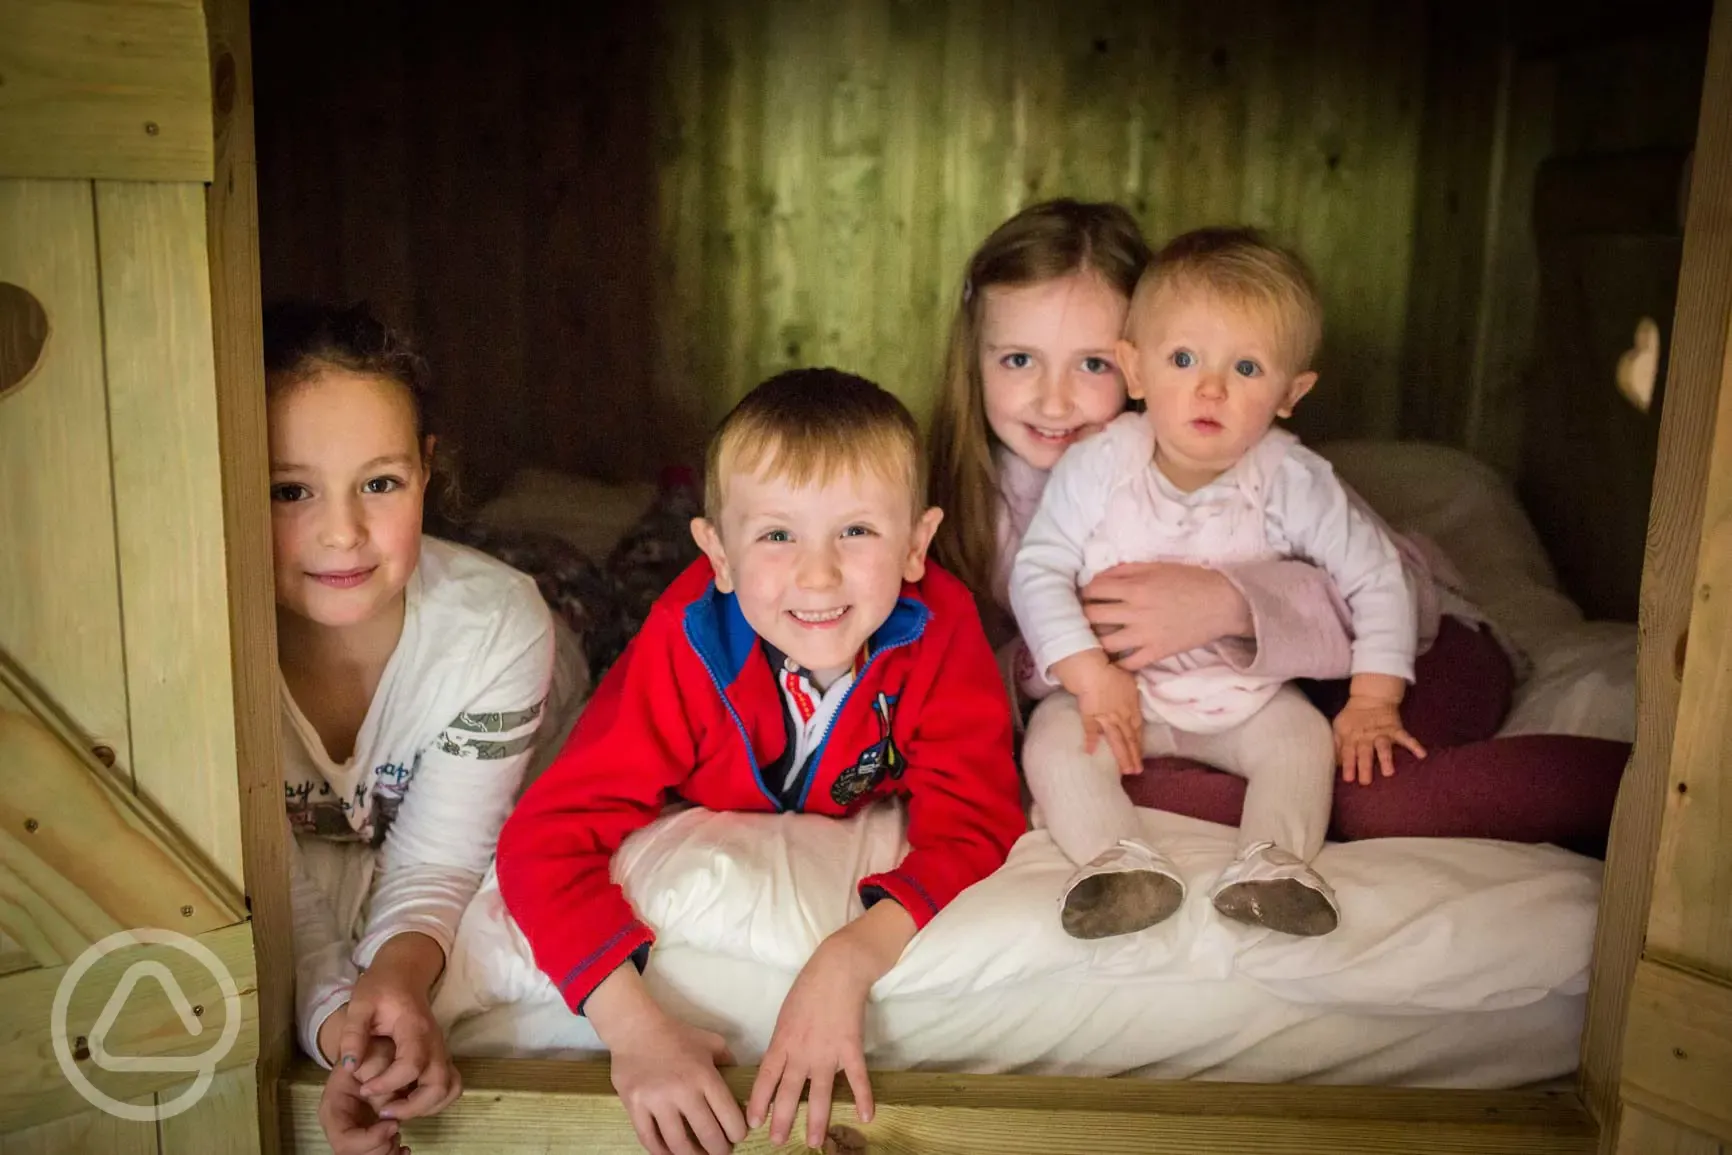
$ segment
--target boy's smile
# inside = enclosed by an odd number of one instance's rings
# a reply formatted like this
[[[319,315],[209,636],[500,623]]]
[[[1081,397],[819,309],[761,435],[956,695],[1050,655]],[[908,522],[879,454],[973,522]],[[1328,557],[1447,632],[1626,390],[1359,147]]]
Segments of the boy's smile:
[[[804,668],[824,687],[851,667],[857,654],[895,607],[903,583],[923,577],[926,549],[942,515],[934,508],[915,516],[913,499],[906,484],[876,470],[841,469],[829,480],[795,487],[785,478],[734,472],[727,477],[719,525],[700,517],[692,522],[693,536],[712,562],[719,591],[735,593],[745,619],[759,636]]]

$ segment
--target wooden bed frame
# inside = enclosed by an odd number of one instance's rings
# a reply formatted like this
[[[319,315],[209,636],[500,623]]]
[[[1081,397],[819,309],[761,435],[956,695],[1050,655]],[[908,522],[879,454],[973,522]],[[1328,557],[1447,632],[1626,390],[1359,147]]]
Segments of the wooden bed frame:
[[[1712,26],[1640,599],[1639,729],[1613,826],[1578,1083],[1572,1090],[1481,1092],[881,1072],[873,1077],[880,1109],[870,1126],[837,1109],[826,1148],[838,1152],[1666,1152],[1693,1155],[1732,1152],[1732,828],[1732,404],[1732,0],[1719,0]],[[316,1116],[323,1071],[294,1054],[286,851],[277,750],[274,611],[270,587],[251,72],[246,0],[150,0],[151,18],[129,33],[168,57],[196,52],[206,81],[108,82],[116,0],[0,0],[0,186],[29,177],[117,185],[153,201],[140,219],[167,254],[208,251],[208,284],[189,280],[193,312],[209,329],[146,326],[194,355],[184,382],[193,418],[212,429],[221,450],[207,465],[221,480],[221,561],[210,611],[227,624],[237,782],[200,763],[219,821],[182,839],[134,781],[117,780],[92,742],[21,679],[0,694],[1,816],[14,774],[78,785],[163,857],[163,887],[200,888],[198,935],[238,971],[246,1026],[240,1046],[195,1109],[157,1124],[130,1124],[80,1108],[49,1055],[46,996],[68,965],[66,941],[0,968],[0,1152],[324,1151]],[[405,1128],[415,1152],[639,1151],[602,1063],[464,1061],[465,1094],[446,1114]],[[71,945],[95,940],[105,918],[125,926],[134,909],[77,874],[67,850],[115,861],[68,804],[62,826],[29,814],[22,829],[58,841],[26,844],[10,825],[0,833],[0,926],[11,928],[34,909],[101,910],[58,923]],[[173,1072],[127,1075],[125,1098],[145,1105],[169,1101],[187,1081]],[[210,841],[238,819],[245,916]],[[53,527],[11,521],[0,502],[0,552]],[[40,111],[56,101],[77,111],[78,132],[48,132]],[[215,125],[205,148],[194,131],[177,153],[159,146],[190,121]],[[104,317],[110,385],[125,336]],[[168,211],[202,185],[203,218]],[[127,1011],[119,1025],[149,1038],[159,1023]],[[9,761],[27,729],[37,761]],[[743,1098],[753,1071],[725,1072]],[[204,1049],[156,1039],[159,1055]],[[132,592],[127,613],[153,596],[148,585]],[[762,1129],[738,1149],[770,1149]],[[25,865],[63,865],[31,876]]]

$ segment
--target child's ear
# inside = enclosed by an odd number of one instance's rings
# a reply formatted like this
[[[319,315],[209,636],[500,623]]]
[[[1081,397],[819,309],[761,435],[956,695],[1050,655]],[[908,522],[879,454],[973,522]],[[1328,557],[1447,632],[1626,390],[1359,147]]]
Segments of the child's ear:
[[[908,582],[917,582],[923,578],[925,570],[926,555],[933,537],[943,517],[942,509],[931,507],[923,512],[915,523],[903,574],[904,580]]]
[[[717,590],[724,594],[733,592],[733,584],[725,552],[719,532],[712,522],[703,517],[693,518],[690,524],[691,533],[696,543],[710,561],[714,572],[714,579]]]
[[[1143,386],[1139,379],[1139,374],[1136,345],[1128,339],[1120,339],[1115,346],[1115,355],[1126,385],[1127,394],[1131,399],[1142,400],[1144,392]]]
[[[1294,377],[1289,384],[1287,392],[1282,404],[1277,409],[1277,414],[1285,419],[1291,417],[1295,406],[1304,396],[1308,394],[1317,382],[1318,376],[1317,372],[1305,372]]]

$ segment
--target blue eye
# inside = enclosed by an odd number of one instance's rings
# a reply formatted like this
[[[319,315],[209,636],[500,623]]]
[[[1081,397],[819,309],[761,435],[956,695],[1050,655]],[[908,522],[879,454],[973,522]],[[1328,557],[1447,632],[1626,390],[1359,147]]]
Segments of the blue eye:
[[[760,540],[778,544],[790,542],[792,538],[790,532],[783,529],[772,529],[761,535]]]
[[[872,536],[874,532],[870,527],[864,525],[856,524],[845,528],[843,532],[843,537],[857,537]]]
[[[1186,369],[1192,367],[1195,363],[1195,357],[1190,351],[1181,349],[1174,352],[1170,358],[1171,364],[1180,369]]]
[[[269,491],[271,500],[276,503],[293,503],[306,500],[311,497],[311,492],[306,486],[296,483],[284,483],[271,486]]]
[[[1032,364],[1032,358],[1025,352],[1012,352],[1001,358],[1001,364],[1010,369],[1023,369]]]
[[[1260,376],[1262,371],[1258,363],[1250,359],[1241,359],[1235,365],[1235,371],[1242,377],[1251,378]]]
[[[362,490],[365,494],[378,495],[388,493],[401,488],[402,482],[397,478],[385,476],[373,478],[363,483]]]
[[[1096,356],[1091,356],[1084,359],[1082,366],[1085,372],[1094,375],[1110,373],[1113,368],[1112,363],[1105,358]]]

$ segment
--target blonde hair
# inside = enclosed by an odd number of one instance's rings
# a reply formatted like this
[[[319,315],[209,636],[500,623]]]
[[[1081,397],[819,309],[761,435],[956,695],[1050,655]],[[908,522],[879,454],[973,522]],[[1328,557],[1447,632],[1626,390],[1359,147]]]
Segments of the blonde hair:
[[[842,474],[868,473],[908,489],[912,518],[921,513],[924,484],[918,425],[909,410],[892,394],[864,378],[832,368],[809,368],[784,371],[755,386],[724,418],[711,439],[706,456],[704,516],[717,523],[724,504],[726,479],[740,473],[786,481],[797,488],[828,484]]]
[[[942,379],[931,419],[929,449],[932,504],[945,511],[931,550],[938,563],[963,581],[983,607],[991,604],[1000,497],[993,452],[998,442],[986,419],[979,349],[984,290],[996,286],[1024,286],[1080,273],[1096,275],[1129,301],[1150,253],[1134,217],[1121,206],[1108,202],[1082,202],[1065,197],[1028,206],[998,226],[969,259],[950,328]]]
[[[1304,261],[1296,253],[1271,241],[1262,231],[1247,227],[1209,227],[1188,232],[1171,240],[1157,252],[1136,285],[1127,327],[1132,333],[1145,311],[1164,294],[1202,290],[1231,304],[1257,310],[1268,317],[1292,371],[1308,370],[1322,340],[1323,308],[1316,282]]]

